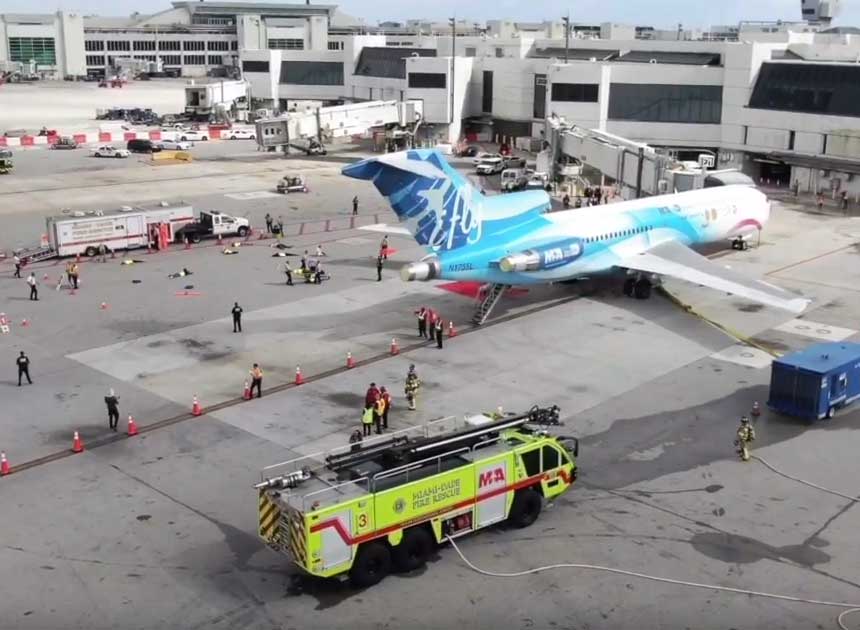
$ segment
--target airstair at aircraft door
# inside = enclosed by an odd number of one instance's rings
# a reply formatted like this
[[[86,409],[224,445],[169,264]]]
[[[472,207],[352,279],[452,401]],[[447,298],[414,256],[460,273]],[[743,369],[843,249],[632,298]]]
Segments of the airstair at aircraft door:
[[[472,320],[475,325],[482,325],[486,320],[495,306],[501,298],[507,288],[511,285],[499,284],[490,284],[489,289],[485,297],[479,304],[476,309]]]

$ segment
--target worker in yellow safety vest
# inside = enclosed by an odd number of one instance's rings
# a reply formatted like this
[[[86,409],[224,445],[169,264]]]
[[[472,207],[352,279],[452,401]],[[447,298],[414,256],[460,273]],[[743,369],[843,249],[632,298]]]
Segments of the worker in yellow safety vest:
[[[364,437],[372,435],[372,427],[374,419],[374,404],[367,404],[364,409],[362,416],[362,426],[363,432],[362,434]]]

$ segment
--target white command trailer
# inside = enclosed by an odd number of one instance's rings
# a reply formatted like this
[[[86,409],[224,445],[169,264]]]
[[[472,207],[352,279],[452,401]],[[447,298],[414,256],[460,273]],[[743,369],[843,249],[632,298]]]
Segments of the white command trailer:
[[[152,207],[124,207],[114,210],[49,217],[47,221],[47,232],[48,247],[40,259],[54,256],[97,255],[102,244],[110,251],[131,249],[150,246],[164,247],[176,238],[177,231],[194,220],[193,207],[186,204],[171,204],[163,203]]]

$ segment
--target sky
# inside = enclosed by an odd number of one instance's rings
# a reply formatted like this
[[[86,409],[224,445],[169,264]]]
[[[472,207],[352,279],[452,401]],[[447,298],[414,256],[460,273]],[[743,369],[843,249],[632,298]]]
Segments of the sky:
[[[679,22],[686,27],[706,27],[710,25],[735,24],[742,20],[775,20],[800,21],[800,0],[520,0],[435,0],[431,3],[421,0],[315,0],[320,3],[338,5],[344,12],[374,24],[381,20],[402,20],[408,18],[442,20],[453,15],[463,19],[482,22],[488,19],[508,18],[520,21],[539,21],[559,18],[569,11],[572,21],[594,23],[608,21],[657,27],[676,28]],[[48,12],[58,9],[79,13],[112,16],[128,15],[136,11],[150,13],[169,8],[169,0],[0,0],[0,12]],[[860,25],[860,0],[841,0],[842,9],[835,23],[846,25]],[[303,4],[303,0],[291,0]]]

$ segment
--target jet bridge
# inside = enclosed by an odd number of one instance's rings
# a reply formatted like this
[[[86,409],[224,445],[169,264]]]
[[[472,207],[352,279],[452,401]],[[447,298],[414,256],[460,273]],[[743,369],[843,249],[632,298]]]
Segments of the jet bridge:
[[[303,112],[290,112],[282,116],[256,121],[256,137],[259,146],[266,149],[283,147],[287,153],[290,146],[299,146],[307,143],[309,139],[315,138],[322,142],[364,133],[375,127],[393,127],[414,133],[422,121],[423,101],[370,101],[331,107],[325,107]]]

